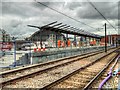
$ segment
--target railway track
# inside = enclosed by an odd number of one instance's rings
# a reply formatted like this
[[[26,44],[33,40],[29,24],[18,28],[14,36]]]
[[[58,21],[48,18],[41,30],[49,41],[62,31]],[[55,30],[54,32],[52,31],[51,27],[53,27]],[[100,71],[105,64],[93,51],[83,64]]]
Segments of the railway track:
[[[88,81],[93,82],[94,80],[93,81],[94,77],[95,76],[100,72],[101,72],[101,69],[105,67],[106,67],[106,63],[108,66],[117,56],[117,54],[115,53],[111,53],[113,54],[110,54],[106,56],[106,55],[100,58],[95,61],[93,61],[93,62],[82,67],[77,70],[76,70],[69,74],[49,84],[43,87],[42,89],[51,89],[55,88],[53,89],[58,88],[76,88],[83,89],[87,89],[88,87],[88,86],[92,83],[88,84],[90,82]],[[112,57],[112,61],[111,59]],[[109,61],[110,59],[110,63]],[[98,66],[100,67],[97,67]],[[92,78],[92,81],[91,80]]]
[[[38,76],[42,76],[42,74],[45,74],[49,71],[53,72],[52,71],[53,69],[54,74],[58,74],[62,72],[54,72],[54,69],[59,68],[57,67],[65,68],[66,65],[72,64],[79,61],[82,61],[82,59],[87,58],[91,58],[91,59],[99,56],[103,56],[105,55],[101,55],[100,52],[98,52],[96,53],[98,54],[94,53],[85,54],[85,56],[81,56],[79,57],[75,56],[74,59],[68,58],[68,60],[63,60],[64,62],[63,64],[63,61],[61,65],[61,63],[57,64],[55,64],[56,62],[59,63],[57,61],[53,62],[50,62],[50,65],[52,64],[52,66],[48,67],[47,65],[47,68],[43,68],[38,65],[39,66],[39,70],[35,71],[35,69],[31,72],[30,70],[26,72],[30,72],[31,73],[27,73],[23,75],[24,71],[20,71],[22,70],[25,70],[23,69],[15,71],[12,71],[16,73],[14,73],[12,74],[11,72],[11,75],[9,75],[9,72],[7,73],[8,72],[1,74],[3,75],[3,78],[6,78],[6,79],[6,80],[4,79],[4,81],[2,82],[1,83],[3,87],[7,85],[9,88],[9,84],[14,83],[16,84],[16,83],[18,80],[18,83],[17,84],[20,85],[19,83],[19,79],[21,81],[22,81],[23,84],[24,80],[28,81],[29,83],[29,79],[33,78],[34,80],[36,75],[36,78]],[[46,67],[43,65],[45,65],[49,64],[49,62],[41,65],[41,66]],[[90,63],[90,60],[88,60],[87,59],[86,64]],[[112,53],[114,50],[113,49],[108,52]],[[9,79],[12,77],[14,76],[14,77],[15,78]],[[26,85],[23,85],[23,87],[26,87]],[[21,74],[22,72],[22,75],[19,75],[19,73]],[[7,78],[6,77],[7,75],[8,74],[8,77]],[[16,75],[17,76],[18,74],[18,77],[15,77]],[[43,83],[42,86],[45,86],[43,84],[45,83]],[[51,74],[52,76],[52,73],[48,73]],[[106,53],[101,53],[104,54]],[[59,61],[61,62],[62,60]],[[42,81],[44,80],[43,78]],[[75,67],[74,69],[76,69]],[[18,71],[20,72],[18,72],[16,71]],[[6,75],[5,77],[4,75],[5,75]],[[38,81],[40,81],[39,79]],[[12,85],[14,86],[14,84]],[[11,84],[10,86],[12,86]],[[17,85],[15,85],[16,87]],[[39,87],[41,87],[40,85]],[[29,87],[29,84],[28,85]]]
[[[112,76],[103,86],[103,88],[111,88],[109,89],[114,88],[118,88],[119,84],[118,86],[119,82],[119,76]],[[114,70],[118,69],[118,64],[117,64],[114,69]],[[106,74],[105,73],[105,75],[106,75]],[[102,77],[101,76],[101,78],[102,78]],[[97,81],[97,83],[98,83],[98,82]]]
[[[99,52],[94,51],[96,52],[87,53],[82,55],[69,57],[53,61],[48,62],[46,63],[33,65],[31,66],[25,67],[18,69],[8,71],[1,73],[0,72],[0,76],[2,76],[2,82],[3,80],[2,84],[9,81],[13,79],[17,79],[19,76],[21,79],[21,76],[26,76],[24,75],[32,74],[30,75],[40,72],[42,72],[42,69],[44,72],[46,68],[47,71],[51,67],[52,70],[52,67],[58,66],[59,64],[59,66],[65,64],[71,63],[83,58],[89,57],[95,55],[100,54],[98,53],[102,53],[102,51],[97,51]]]
[[[64,62],[70,61],[70,59],[74,58],[79,59],[86,57],[87,57],[101,53],[103,51],[99,51],[97,52],[96,50],[95,52],[91,52],[80,55],[76,56],[77,55],[73,56],[64,58],[55,60],[53,61],[48,62],[40,64],[37,64],[25,67],[20,68],[7,71],[0,73],[1,77],[2,75],[4,79],[4,76],[9,75],[15,73],[15,74],[18,73],[24,72],[26,69],[26,71],[29,70],[30,71],[31,70],[35,70],[36,68],[40,68],[45,66],[46,68],[46,66],[49,67],[49,65],[56,64],[61,62],[65,63]],[[82,58],[82,56],[83,56],[83,57]],[[80,58],[78,58],[78,57],[79,57]]]
[[[113,61],[112,59],[108,65],[106,65],[105,69],[104,67],[102,71],[101,69],[101,73],[100,73],[96,76],[96,80],[95,78],[93,83],[89,83],[89,84],[85,86],[90,89],[94,88],[98,88],[101,83],[108,75],[108,72],[109,74],[111,67],[112,69],[112,73],[114,73],[114,70],[118,69],[118,60],[115,61],[115,58]],[[114,88],[118,88],[118,77],[114,76],[111,76],[109,80],[103,85],[101,89],[105,89],[108,88],[106,89],[111,88],[109,89]],[[119,55],[118,56],[119,58]]]

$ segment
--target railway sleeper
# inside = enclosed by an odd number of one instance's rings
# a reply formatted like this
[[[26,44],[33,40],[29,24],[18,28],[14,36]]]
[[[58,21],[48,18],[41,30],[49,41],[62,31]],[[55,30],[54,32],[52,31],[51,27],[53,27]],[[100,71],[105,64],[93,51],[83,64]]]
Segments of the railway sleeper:
[[[78,75],[75,77],[71,77],[71,79],[78,79],[82,78],[86,79],[90,79],[91,78],[87,75]]]
[[[81,78],[73,78],[69,80],[74,81],[81,82]],[[89,79],[87,78],[83,79],[86,81],[89,81],[90,77]]]
[[[97,72],[80,72],[79,74],[91,76],[95,75]]]
[[[80,82],[72,81],[68,81],[68,80],[64,82],[66,85],[69,85],[75,88],[76,88],[81,85],[81,83],[85,84],[83,83],[85,82]]]
[[[75,88],[74,86],[71,85],[59,85],[58,87],[54,87],[54,88],[58,88],[59,87],[59,88]],[[76,87],[77,88],[77,87]],[[52,90],[53,90],[53,89]]]
[[[90,71],[97,71],[101,69],[100,67],[94,67],[96,68],[90,67],[88,67],[87,70]],[[106,65],[102,65],[100,64],[101,67],[104,67]]]

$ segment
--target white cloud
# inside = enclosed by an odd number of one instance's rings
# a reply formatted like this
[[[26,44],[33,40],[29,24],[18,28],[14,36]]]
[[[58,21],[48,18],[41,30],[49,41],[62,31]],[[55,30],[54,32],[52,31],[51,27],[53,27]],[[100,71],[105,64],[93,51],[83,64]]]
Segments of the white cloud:
[[[54,21],[63,22],[61,23],[66,24],[79,28],[81,28],[87,31],[95,33],[101,35],[105,35],[89,27],[79,23],[69,18],[47,8],[35,2],[5,2],[3,3],[2,4],[2,17],[0,14],[0,21],[3,21],[0,24],[2,27],[4,29],[9,33],[13,35],[21,36],[21,34],[25,37],[33,33],[39,29],[34,29],[27,26],[28,24],[42,26],[46,24],[50,23]],[[104,18],[103,20],[102,17],[86,2],[66,2],[68,3],[62,2],[44,2],[44,4],[46,4],[54,8],[59,11],[64,13],[78,20],[96,28],[104,27],[103,26],[103,25],[105,22]],[[110,22],[115,26],[117,21],[117,3],[115,2],[113,3],[105,3],[107,4],[101,3],[94,3],[99,10],[108,18],[109,18]],[[113,27],[109,27],[112,33],[117,33],[111,28]]]

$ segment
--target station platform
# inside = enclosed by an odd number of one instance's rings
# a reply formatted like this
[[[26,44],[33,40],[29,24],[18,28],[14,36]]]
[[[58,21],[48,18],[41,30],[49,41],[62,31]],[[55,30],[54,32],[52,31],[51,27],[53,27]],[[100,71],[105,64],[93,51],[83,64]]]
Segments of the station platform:
[[[16,51],[16,58],[17,66],[24,65],[34,64],[39,63],[46,62],[50,60],[54,60],[60,58],[62,58],[74,55],[86,53],[92,51],[98,50],[101,49],[101,50],[104,49],[104,46],[88,46],[86,47],[74,47],[58,48],[49,48],[44,51],[38,52],[39,51],[35,52],[33,51],[35,50],[29,50],[25,51],[21,50],[22,51]],[[4,52],[7,54],[5,56],[1,57],[0,58],[0,68],[8,67],[12,65],[13,65],[14,61],[14,52],[13,50],[11,51]]]

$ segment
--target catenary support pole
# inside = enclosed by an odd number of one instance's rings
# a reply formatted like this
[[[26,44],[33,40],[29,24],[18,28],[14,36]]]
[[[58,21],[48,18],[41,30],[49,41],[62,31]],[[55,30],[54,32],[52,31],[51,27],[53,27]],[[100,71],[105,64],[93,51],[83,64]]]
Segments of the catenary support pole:
[[[106,33],[106,22],[105,24],[105,52],[107,52],[107,41],[106,38],[107,40]]]

